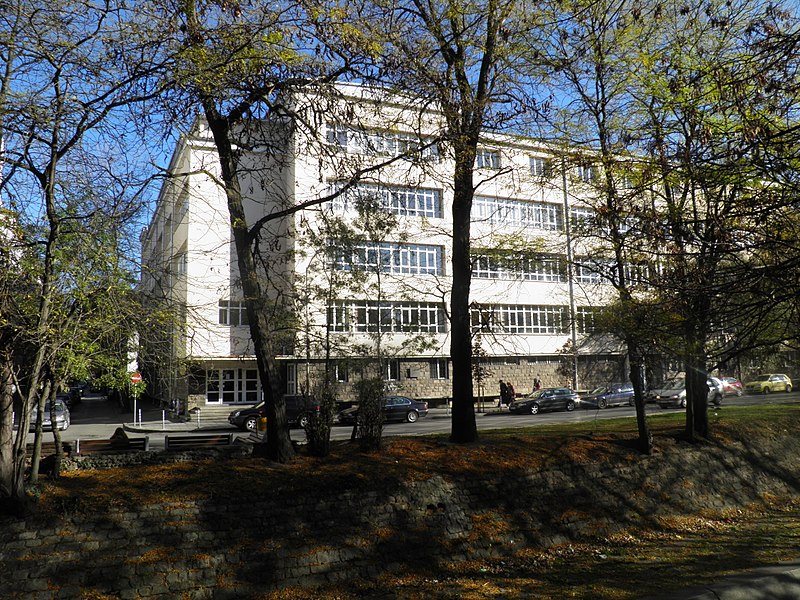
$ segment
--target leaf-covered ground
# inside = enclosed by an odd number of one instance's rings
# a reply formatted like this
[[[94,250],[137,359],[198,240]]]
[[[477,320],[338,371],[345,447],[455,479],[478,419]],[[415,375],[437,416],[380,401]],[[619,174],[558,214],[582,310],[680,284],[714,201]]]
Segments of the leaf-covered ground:
[[[635,598],[710,582],[726,575],[800,557],[800,497],[766,499],[762,505],[665,521],[660,529],[630,531],[584,543],[539,550],[525,550],[496,562],[455,563],[433,572],[414,572],[317,590],[288,589],[264,595],[265,600],[286,600],[299,598],[344,599],[359,598],[436,599],[531,598]],[[477,443],[465,446],[449,444],[445,437],[388,438],[381,453],[363,453],[346,443],[334,445],[329,457],[316,458],[300,454],[291,465],[278,465],[254,458],[136,467],[135,477],[130,468],[71,472],[38,488],[35,512],[43,518],[68,506],[74,512],[203,498],[211,494],[231,495],[301,493],[304,488],[373,486],[377,480],[426,478],[434,474],[461,475],[488,470],[532,468],[554,464],[561,460],[626,462],[636,459],[634,419],[612,419],[578,424],[498,431],[483,434]],[[787,404],[755,407],[728,407],[710,416],[715,443],[751,439],[755,436],[778,438],[800,431],[800,406]],[[650,418],[657,452],[681,442],[683,414],[673,413]],[[269,476],[270,486],[259,485]]]

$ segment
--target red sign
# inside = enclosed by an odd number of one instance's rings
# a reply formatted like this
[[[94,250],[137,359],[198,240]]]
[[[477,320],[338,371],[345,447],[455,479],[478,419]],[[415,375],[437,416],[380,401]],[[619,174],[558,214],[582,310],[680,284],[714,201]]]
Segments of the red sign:
[[[135,384],[139,383],[142,381],[142,377],[140,373],[136,372],[130,374],[130,381]]]

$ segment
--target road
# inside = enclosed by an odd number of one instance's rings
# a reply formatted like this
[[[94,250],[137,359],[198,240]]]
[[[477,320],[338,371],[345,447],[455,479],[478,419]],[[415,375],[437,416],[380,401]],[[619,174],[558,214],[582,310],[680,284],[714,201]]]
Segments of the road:
[[[132,423],[131,412],[121,412],[118,406],[98,395],[89,395],[72,413],[72,425],[61,434],[64,441],[73,441],[77,439],[108,439],[118,427]],[[552,412],[535,415],[516,415],[490,407],[476,414],[476,421],[479,431],[500,428],[508,428],[548,424],[584,422],[600,419],[623,417],[633,417],[635,413],[633,407],[619,407],[600,410],[579,408],[572,412]],[[429,415],[415,423],[392,423],[384,425],[384,435],[420,435],[450,432],[450,416],[445,409],[433,409]],[[182,431],[178,430],[161,431],[161,412],[150,407],[144,407],[144,423],[149,426],[150,446],[154,449],[163,448],[163,436],[168,433],[190,434],[194,428],[191,424],[184,426]],[[725,406],[796,402],[800,401],[800,392],[776,393],[765,396],[761,395],[727,396],[723,403],[723,411]],[[233,433],[246,438],[249,434],[240,431],[225,423],[216,423],[211,430],[204,427],[204,433],[215,432]],[[352,427],[335,426],[332,431],[332,440],[349,439]],[[668,412],[677,412],[677,409],[661,409],[649,403],[647,410],[649,414],[662,414]],[[301,441],[306,437],[302,429],[293,429],[290,434],[294,440]],[[33,442],[33,434],[28,434],[28,441]],[[44,439],[49,439],[50,433],[46,431]]]

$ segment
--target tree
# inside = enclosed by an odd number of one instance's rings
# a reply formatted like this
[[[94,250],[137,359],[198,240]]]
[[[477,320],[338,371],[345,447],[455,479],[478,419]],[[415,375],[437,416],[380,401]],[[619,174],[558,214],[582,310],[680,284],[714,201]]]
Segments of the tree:
[[[21,276],[9,301],[3,305],[8,337],[13,343],[4,356],[4,380],[0,431],[1,463],[0,500],[13,511],[24,507],[25,441],[32,407],[44,400],[40,384],[49,381],[51,388],[71,374],[57,355],[79,319],[85,326],[86,312],[92,305],[80,299],[80,265],[91,245],[75,243],[84,235],[101,239],[89,225],[101,212],[109,218],[102,226],[123,227],[139,206],[129,192],[137,175],[112,158],[126,135],[121,122],[112,119],[121,108],[154,95],[146,79],[156,67],[144,52],[129,64],[109,59],[132,31],[115,18],[122,14],[114,3],[80,7],[67,3],[17,2],[0,23],[9,34],[0,43],[6,63],[1,100],[4,180],[1,188],[5,205],[9,208],[4,254]],[[8,435],[12,404],[19,429],[15,439]],[[9,393],[9,381],[16,385],[17,403]]]
[[[518,56],[516,28],[524,28],[527,18],[515,2],[458,2],[451,0],[436,2],[413,0],[408,3],[376,2],[384,16],[375,37],[386,41],[379,75],[405,93],[410,92],[420,100],[423,106],[440,111],[443,121],[441,137],[450,149],[454,163],[452,178],[452,283],[450,292],[451,356],[453,367],[453,404],[451,440],[458,443],[472,442],[478,438],[475,418],[471,352],[472,348],[470,301],[472,258],[470,250],[470,214],[475,189],[474,170],[481,134],[488,128],[500,128],[519,113],[521,95],[514,96],[515,61]]]
[[[598,2],[554,2],[550,8],[551,21],[562,23],[547,39],[536,59],[544,63],[549,82],[564,94],[560,108],[551,117],[553,130],[564,140],[565,154],[562,158],[563,179],[578,189],[577,197],[580,204],[591,209],[591,214],[567,223],[570,237],[567,243],[581,247],[580,265],[596,272],[606,284],[612,284],[617,296],[615,306],[604,311],[609,316],[598,321],[598,331],[612,332],[624,341],[636,406],[640,451],[650,454],[653,439],[646,422],[644,400],[644,360],[647,341],[648,299],[641,283],[647,283],[646,270],[650,256],[646,233],[638,228],[637,211],[647,191],[639,174],[641,166],[636,155],[636,132],[630,128],[629,115],[633,99],[629,85],[631,72],[635,70],[635,50],[657,25],[657,19],[642,15],[630,18],[642,9],[639,3],[626,0],[611,0]],[[570,174],[577,166],[587,175],[583,181],[571,179]],[[586,296],[602,298],[601,290]],[[641,279],[632,279],[638,268]]]

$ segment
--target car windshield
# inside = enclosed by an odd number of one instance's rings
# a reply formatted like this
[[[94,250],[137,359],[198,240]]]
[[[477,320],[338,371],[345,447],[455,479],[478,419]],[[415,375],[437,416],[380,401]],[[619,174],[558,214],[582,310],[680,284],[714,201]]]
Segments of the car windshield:
[[[767,374],[760,374],[762,375],[758,375],[753,379],[756,381],[765,381],[769,380],[770,376]]]
[[[604,386],[601,386],[594,389],[590,392],[590,395],[596,395],[603,394],[607,392],[608,392],[608,388]]]
[[[681,378],[675,378],[664,383],[663,389],[683,389],[685,386],[685,380]]]

